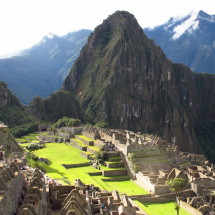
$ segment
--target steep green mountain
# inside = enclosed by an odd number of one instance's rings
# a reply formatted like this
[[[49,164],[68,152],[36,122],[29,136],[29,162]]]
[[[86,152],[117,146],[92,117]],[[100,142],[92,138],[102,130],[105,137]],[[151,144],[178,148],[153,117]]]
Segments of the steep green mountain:
[[[158,26],[152,29],[144,29],[145,34],[150,38],[154,39],[154,40],[164,51],[168,58],[174,62],[178,62],[183,63],[190,67],[194,71],[198,73],[210,73],[215,74],[215,15],[210,15],[202,11],[200,11],[197,13],[194,12],[180,19],[178,18],[172,18],[166,23],[160,26]]]
[[[215,144],[214,130],[215,124],[215,76],[207,74],[195,74],[186,66],[179,64],[175,64],[168,60],[161,48],[155,45],[153,41],[148,39],[137,22],[134,16],[124,11],[117,11],[101,23],[90,36],[87,43],[82,50],[79,57],[74,64],[64,83],[63,88],[73,93],[80,102],[83,108],[91,117],[97,121],[105,121],[113,127],[137,131],[142,131],[157,134],[178,145],[182,151],[186,151],[197,152],[202,150],[207,154],[210,159],[214,159],[215,152],[214,148]]]
[[[87,38],[91,31],[89,30],[81,30],[79,31],[70,33],[62,37],[51,35],[44,37],[42,41],[38,44],[29,49],[24,51],[18,56],[10,58],[4,59],[0,59],[0,80],[4,81],[21,102],[25,104],[29,104],[35,96],[47,97],[49,95],[53,92],[61,88],[63,82],[68,73],[71,66],[75,60],[78,56],[81,49],[86,42]]]
[[[9,89],[8,89],[6,84],[4,82],[0,82],[0,120],[8,126],[10,127],[14,127],[23,124],[34,122],[35,120],[32,116],[25,112],[25,108],[18,100],[15,95],[13,95]]]
[[[38,120],[53,122],[57,121],[57,120],[66,116],[67,117],[77,118],[84,122],[85,118],[85,114],[84,113],[81,109],[79,103],[76,101],[71,93],[67,91],[60,90],[43,99],[40,97],[35,97],[34,99],[28,107],[28,112],[35,116]]]

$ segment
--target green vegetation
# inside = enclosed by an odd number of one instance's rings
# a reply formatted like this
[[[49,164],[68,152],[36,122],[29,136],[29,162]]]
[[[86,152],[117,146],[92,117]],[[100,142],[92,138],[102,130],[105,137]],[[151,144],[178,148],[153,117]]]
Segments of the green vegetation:
[[[73,94],[67,91],[61,90],[60,90],[53,93],[48,97],[44,99],[37,97],[34,99],[28,107],[28,111],[33,115],[39,120],[45,121],[48,122],[55,122],[60,119],[64,117],[73,118],[77,118],[81,120],[82,121],[84,121],[85,117],[84,113],[81,109],[79,103],[74,99]]]
[[[36,137],[36,136],[40,135],[37,133],[32,133],[27,135],[20,137],[22,138],[17,138],[15,139],[19,142],[20,139],[22,142],[26,142],[29,143],[34,141],[38,141]],[[45,133],[39,133],[42,134],[47,134]]]
[[[82,135],[75,135],[78,137],[84,140],[89,141],[94,141],[90,138]]]
[[[37,131],[38,123],[30,123],[28,124],[17,126],[11,129],[11,134],[15,137],[20,137],[27,134]]]
[[[46,148],[39,149],[30,154],[36,156],[32,158],[28,156],[28,162],[32,167],[36,167],[41,169],[46,172],[48,176],[57,180],[63,184],[68,183],[73,184],[75,179],[79,178],[86,184],[94,184],[94,186],[97,186],[104,190],[108,190],[110,191],[116,189],[120,192],[128,195],[141,194],[147,194],[148,192],[140,187],[132,181],[128,180],[128,176],[103,177],[102,175],[96,176],[92,176],[88,173],[102,173],[101,170],[96,169],[91,165],[82,167],[66,169],[62,164],[82,164],[90,161],[80,155],[80,153],[85,153],[92,154],[90,153],[81,151],[73,146],[62,143],[46,143]],[[25,140],[28,142],[35,141],[35,136],[39,134],[32,134],[23,137],[21,141]],[[50,162],[47,164],[38,160],[38,158],[44,158]],[[123,168],[113,168],[109,169],[106,167],[101,167],[106,170],[119,169],[125,169]],[[119,181],[103,181],[103,179],[108,179],[117,180]],[[30,143],[23,143],[25,144],[20,144],[20,146],[28,145]],[[113,160],[115,161],[119,160],[119,157],[117,157]],[[75,141],[78,139],[72,139]]]
[[[99,163],[104,164],[105,160],[106,162],[108,158],[108,156],[107,152],[103,151],[97,151],[95,155],[95,159],[99,161]]]
[[[109,127],[108,123],[104,122],[97,122],[95,125],[95,127],[102,128],[108,128]]]
[[[147,149],[149,150],[145,149],[147,150],[141,150],[137,152],[133,153],[128,153],[130,154],[130,158],[132,159],[137,158],[152,157],[157,156],[165,156],[165,152],[161,150],[155,149]]]
[[[36,154],[32,153],[29,152],[28,154],[27,152],[26,159],[28,163],[31,167],[40,169],[41,171],[46,172],[47,167],[48,165],[43,162],[42,162],[38,160],[39,158]]]
[[[64,118],[59,119],[57,122],[52,125],[51,129],[53,129],[63,127],[67,127],[80,126],[81,122],[79,119],[70,118],[66,117],[62,117]]]
[[[33,142],[29,144],[26,148],[26,149],[30,151],[34,151],[40,149],[45,148],[45,144],[43,144],[39,142]]]
[[[121,161],[121,157],[110,157],[109,160],[110,162],[114,162]]]
[[[183,166],[190,165],[191,163],[189,161],[185,161],[181,163],[178,165],[182,167]]]
[[[173,215],[175,211],[175,202],[171,202],[157,203],[142,203],[137,200],[133,201],[143,210],[150,215]],[[181,215],[192,215],[189,212],[182,208],[181,209]]]
[[[177,211],[177,215],[179,215],[180,205],[180,197],[183,191],[186,187],[187,183],[185,179],[181,178],[173,178],[175,179],[171,179],[165,183],[171,188],[169,189],[173,192],[175,192],[176,196],[176,201],[175,210]]]

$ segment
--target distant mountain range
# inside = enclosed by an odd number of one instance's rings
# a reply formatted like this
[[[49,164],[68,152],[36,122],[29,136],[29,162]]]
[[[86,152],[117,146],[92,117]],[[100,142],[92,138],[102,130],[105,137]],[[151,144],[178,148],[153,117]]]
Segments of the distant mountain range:
[[[23,104],[29,104],[35,96],[46,97],[57,90],[61,88],[63,82],[75,60],[79,55],[81,49],[86,43],[87,39],[91,32],[90,30],[82,30],[70,33],[62,37],[51,35],[44,37],[42,41],[38,44],[29,49],[24,51],[18,56],[5,59],[0,59],[0,80],[4,81]],[[194,72],[201,73],[205,72],[215,74],[215,15],[209,15],[202,11],[197,12],[199,13],[192,13],[182,18],[172,18],[166,23],[151,29],[144,29],[145,34],[150,38],[154,40],[156,44],[160,46],[168,58],[174,62],[182,63],[190,67]]]
[[[201,73],[210,73],[215,74],[215,15],[209,15],[202,11],[194,12],[182,18],[172,18],[166,23],[160,26],[158,26],[152,29],[144,29],[145,34],[150,38],[154,40],[157,45],[161,46],[161,47],[169,59],[170,59],[174,62],[182,63],[190,67],[194,72]]]
[[[67,75],[73,63],[78,56],[81,49],[86,42],[91,30],[81,30],[79,31],[70,33],[62,37],[54,35],[49,35],[43,38],[43,40],[38,44],[27,50],[23,51],[20,55],[13,57],[5,59],[0,59],[0,80],[6,82],[8,86],[18,98],[21,102],[25,104],[29,104],[33,99],[36,96],[46,97],[55,91],[61,88],[63,81]]]

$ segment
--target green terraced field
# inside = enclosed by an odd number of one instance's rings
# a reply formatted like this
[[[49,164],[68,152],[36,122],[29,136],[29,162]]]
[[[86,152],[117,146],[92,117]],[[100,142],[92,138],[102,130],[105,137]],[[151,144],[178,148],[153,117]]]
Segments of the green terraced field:
[[[73,146],[62,143],[46,143],[46,148],[40,149],[33,152],[40,157],[46,158],[50,161],[50,165],[44,164],[45,169],[48,176],[59,181],[64,184],[69,180],[73,185],[75,180],[79,178],[86,184],[94,184],[94,186],[99,186],[101,189],[110,191],[113,190],[117,190],[122,193],[126,193],[128,195],[136,195],[140,194],[141,195],[149,193],[131,180],[124,180],[124,176],[106,177],[101,176],[103,175],[95,176],[91,176],[87,173],[97,172],[101,172],[101,170],[96,169],[92,167],[92,165],[87,166],[83,167],[79,167],[66,169],[62,164],[79,164],[88,162],[90,161],[80,155],[81,151]],[[34,141],[35,135],[30,135],[24,138],[26,139]],[[123,181],[103,181],[103,179],[109,179],[111,178],[115,180],[118,179],[123,179]],[[122,168],[112,168],[108,170],[119,169],[124,169]],[[109,169],[106,167],[102,167],[106,170]],[[26,144],[20,144],[20,146],[24,146]]]
[[[171,202],[157,203],[144,203],[144,204],[136,200],[134,202],[147,213],[150,215],[172,215],[176,214],[175,206],[175,202]],[[190,213],[181,207],[180,210],[180,215],[191,215],[191,213]]]

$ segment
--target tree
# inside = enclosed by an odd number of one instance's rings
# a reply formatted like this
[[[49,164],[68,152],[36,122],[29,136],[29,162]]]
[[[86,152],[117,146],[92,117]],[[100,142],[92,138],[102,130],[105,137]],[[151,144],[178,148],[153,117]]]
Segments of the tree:
[[[108,128],[109,127],[108,123],[104,122],[97,122],[95,125],[95,127],[100,128]]]
[[[179,215],[180,205],[181,195],[183,191],[186,187],[187,183],[185,179],[181,178],[173,178],[175,179],[171,179],[165,183],[171,188],[169,189],[173,192],[175,192],[176,196],[176,203],[175,210],[177,211],[177,215]]]
[[[53,130],[57,128],[66,127],[80,126],[81,125],[81,121],[78,119],[71,118],[65,117],[64,117],[60,119],[55,123],[53,124],[51,130]]]

